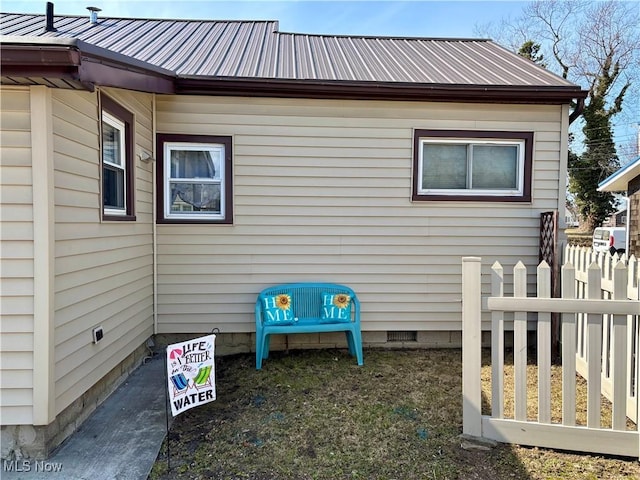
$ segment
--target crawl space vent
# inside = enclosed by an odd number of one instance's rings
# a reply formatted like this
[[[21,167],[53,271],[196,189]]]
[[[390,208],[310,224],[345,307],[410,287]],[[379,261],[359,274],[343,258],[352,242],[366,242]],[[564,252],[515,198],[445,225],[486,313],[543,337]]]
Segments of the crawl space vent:
[[[387,331],[387,342],[417,342],[417,331]]]

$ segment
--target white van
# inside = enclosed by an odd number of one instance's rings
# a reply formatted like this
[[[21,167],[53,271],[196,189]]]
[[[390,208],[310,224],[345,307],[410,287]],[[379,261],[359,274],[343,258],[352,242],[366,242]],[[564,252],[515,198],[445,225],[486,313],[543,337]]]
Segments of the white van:
[[[612,254],[616,253],[621,254],[626,252],[626,227],[599,227],[594,230],[592,245],[595,252],[608,252]]]

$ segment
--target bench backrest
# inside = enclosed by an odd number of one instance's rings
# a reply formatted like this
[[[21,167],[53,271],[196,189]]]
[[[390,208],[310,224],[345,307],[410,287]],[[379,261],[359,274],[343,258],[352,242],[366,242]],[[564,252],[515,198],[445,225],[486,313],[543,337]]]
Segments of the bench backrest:
[[[356,322],[360,322],[360,310],[359,301],[354,291],[350,288],[343,285],[328,283],[294,283],[292,284],[285,284],[268,287],[260,292],[256,302],[256,313],[261,312],[264,298],[280,294],[288,293],[292,296],[293,312],[294,316],[301,319],[308,318],[319,318],[321,314],[322,304],[322,293],[332,294],[345,293],[351,297],[351,310],[352,320]]]

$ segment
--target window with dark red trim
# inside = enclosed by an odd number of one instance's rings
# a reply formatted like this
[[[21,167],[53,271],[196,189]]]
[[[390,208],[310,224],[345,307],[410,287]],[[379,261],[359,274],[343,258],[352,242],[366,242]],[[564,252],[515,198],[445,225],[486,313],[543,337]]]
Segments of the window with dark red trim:
[[[158,155],[157,176],[157,223],[204,223],[231,224],[233,220],[232,169],[232,137],[222,136],[169,134],[157,134]]]
[[[134,119],[133,114],[109,97],[101,93],[100,99],[101,107],[101,154],[102,188],[102,215],[104,220],[129,221],[135,221],[134,204],[134,166],[133,131]]]
[[[533,132],[480,131],[425,130],[414,130],[413,177],[412,199],[416,201],[478,201],[501,202],[527,202],[531,200],[531,183],[533,140]]]

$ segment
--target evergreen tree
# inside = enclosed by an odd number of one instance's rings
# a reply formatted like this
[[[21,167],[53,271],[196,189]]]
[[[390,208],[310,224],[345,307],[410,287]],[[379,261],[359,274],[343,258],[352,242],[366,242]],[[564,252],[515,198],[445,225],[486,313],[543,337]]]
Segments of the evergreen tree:
[[[580,156],[570,153],[569,160],[569,190],[574,196],[577,207],[589,230],[600,225],[609,215],[615,211],[615,198],[611,192],[601,192],[597,190],[599,183],[610,175],[619,167],[619,163],[613,138],[611,126],[611,118],[614,114],[614,110],[605,108],[605,100],[603,96],[593,92],[583,112],[584,122],[583,132],[585,137],[586,151]],[[621,103],[624,92],[618,97]],[[600,78],[600,82],[607,81]]]
[[[548,67],[544,61],[544,55],[540,53],[541,45],[531,40],[526,40],[520,47],[517,53],[521,56],[530,60],[546,69]]]

